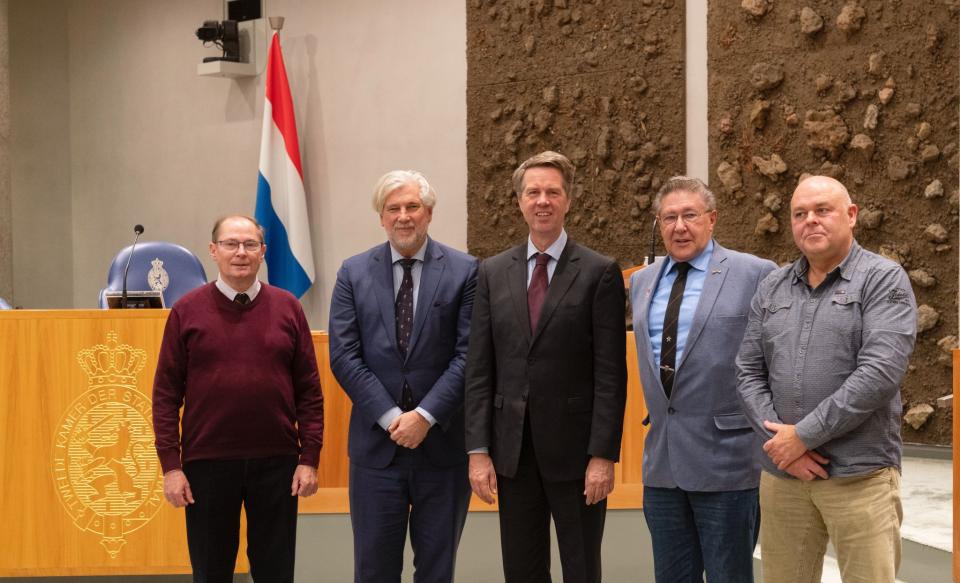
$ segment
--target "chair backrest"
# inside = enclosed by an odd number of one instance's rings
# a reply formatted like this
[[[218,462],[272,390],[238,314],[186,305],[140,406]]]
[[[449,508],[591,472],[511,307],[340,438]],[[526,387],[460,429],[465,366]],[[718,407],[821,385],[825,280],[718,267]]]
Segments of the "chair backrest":
[[[127,290],[145,290],[158,289],[162,292],[165,304],[169,309],[178,299],[191,290],[207,283],[206,273],[201,262],[191,251],[177,244],[160,241],[145,241],[137,244],[128,274]],[[122,290],[124,269],[132,246],[127,246],[115,256],[110,266],[107,279],[107,287],[100,292],[99,304],[102,309],[106,307],[105,294],[107,290],[118,291]]]

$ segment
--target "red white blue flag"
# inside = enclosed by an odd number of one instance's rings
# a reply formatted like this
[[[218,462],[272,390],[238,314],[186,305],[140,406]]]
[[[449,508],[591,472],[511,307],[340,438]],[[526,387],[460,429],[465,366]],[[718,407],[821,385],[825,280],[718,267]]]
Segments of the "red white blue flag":
[[[266,74],[266,84],[255,217],[265,230],[267,248],[266,257],[269,283],[287,290],[300,298],[315,281],[315,272],[306,205],[306,199],[293,104],[280,45],[279,34],[275,32],[270,45]]]

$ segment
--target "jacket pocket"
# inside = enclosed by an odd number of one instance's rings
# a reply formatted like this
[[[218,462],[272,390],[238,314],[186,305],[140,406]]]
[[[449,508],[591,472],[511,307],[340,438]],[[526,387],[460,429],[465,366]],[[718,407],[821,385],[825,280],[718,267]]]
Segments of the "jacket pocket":
[[[731,414],[715,415],[714,422],[717,429],[724,431],[752,429],[752,427],[744,414],[740,413],[735,413]]]

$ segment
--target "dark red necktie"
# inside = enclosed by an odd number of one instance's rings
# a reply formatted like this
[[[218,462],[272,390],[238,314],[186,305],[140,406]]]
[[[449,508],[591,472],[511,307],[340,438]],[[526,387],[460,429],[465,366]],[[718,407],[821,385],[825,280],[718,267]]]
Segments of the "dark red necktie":
[[[550,256],[544,253],[537,253],[535,257],[536,262],[528,288],[528,307],[531,332],[536,330],[542,308],[548,285],[548,281],[547,266]]]

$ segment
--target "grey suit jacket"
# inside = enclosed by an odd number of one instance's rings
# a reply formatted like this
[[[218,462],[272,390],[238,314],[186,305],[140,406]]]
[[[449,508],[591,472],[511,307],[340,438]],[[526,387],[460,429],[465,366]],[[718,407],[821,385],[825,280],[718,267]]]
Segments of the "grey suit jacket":
[[[670,400],[666,397],[647,331],[650,305],[667,260],[634,273],[631,279],[631,298],[640,376],[648,412],[648,428],[643,457],[643,481],[647,486],[698,491],[730,491],[757,487],[759,480],[758,439],[743,413],[737,396],[735,360],[747,324],[750,302],[760,281],[777,266],[772,261],[729,250],[716,243],[676,375]]]

